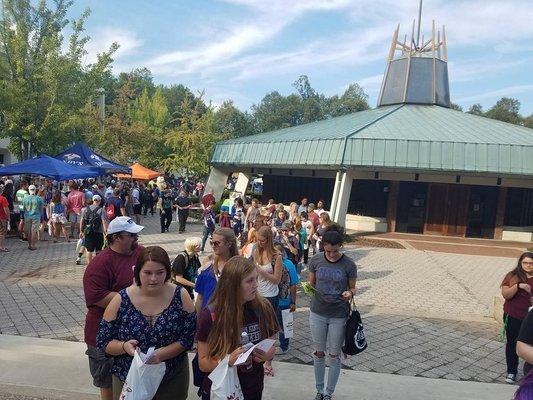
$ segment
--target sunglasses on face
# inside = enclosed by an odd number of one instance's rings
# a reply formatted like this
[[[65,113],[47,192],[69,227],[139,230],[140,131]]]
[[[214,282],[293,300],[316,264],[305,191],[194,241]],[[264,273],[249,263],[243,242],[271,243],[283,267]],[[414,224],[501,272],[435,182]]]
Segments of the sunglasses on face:
[[[221,245],[223,243],[220,241],[215,241],[211,240],[210,242],[212,247],[217,247]]]

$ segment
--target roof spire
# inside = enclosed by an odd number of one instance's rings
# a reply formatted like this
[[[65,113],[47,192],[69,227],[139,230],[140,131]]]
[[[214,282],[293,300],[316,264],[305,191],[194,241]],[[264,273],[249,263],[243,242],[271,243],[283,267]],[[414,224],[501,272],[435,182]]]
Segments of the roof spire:
[[[418,25],[417,35],[416,48],[419,49],[420,47],[419,39],[420,39],[421,20],[422,14],[422,10],[423,0],[420,0],[419,6]]]
[[[387,61],[387,66],[378,101],[378,106],[403,103],[420,104],[435,104],[450,107],[450,99],[447,64],[447,49],[445,28],[442,26],[442,34],[435,29],[435,22],[433,21],[431,34],[426,41],[424,34],[421,37],[421,28],[423,0],[419,0],[418,24],[415,18],[412,25],[410,43],[398,41],[399,25],[395,31],[392,39]]]

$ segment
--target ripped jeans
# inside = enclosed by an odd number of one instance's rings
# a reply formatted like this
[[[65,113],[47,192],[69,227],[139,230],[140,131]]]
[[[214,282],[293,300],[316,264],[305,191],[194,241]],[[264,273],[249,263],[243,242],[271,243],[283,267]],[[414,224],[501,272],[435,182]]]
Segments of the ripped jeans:
[[[310,321],[310,328],[313,344],[313,360],[315,376],[316,392],[331,396],[334,392],[340,374],[341,366],[341,349],[344,341],[346,318],[335,318],[325,317],[310,311],[309,323]],[[325,381],[326,355],[329,359],[328,383],[324,391]],[[319,356],[320,352],[323,355]]]

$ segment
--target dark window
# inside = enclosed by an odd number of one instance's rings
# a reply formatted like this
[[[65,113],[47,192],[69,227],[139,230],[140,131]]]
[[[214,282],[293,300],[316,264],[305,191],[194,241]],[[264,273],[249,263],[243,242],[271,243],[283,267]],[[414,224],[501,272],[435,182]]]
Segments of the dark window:
[[[389,186],[389,181],[371,180],[354,180],[352,186],[348,208],[348,213],[365,216],[381,218],[386,217]]]
[[[397,211],[397,217],[396,232],[418,233],[423,233],[425,218],[427,203],[426,205],[428,187],[428,183],[416,182],[402,182],[400,184]]]
[[[319,200],[324,200],[326,204],[326,209],[330,209],[331,205],[331,201],[335,180],[332,178],[303,177],[295,176],[263,175],[263,188],[262,201],[266,201],[272,197],[276,203],[280,203],[288,204],[293,201],[299,203],[303,197],[307,197],[309,201],[316,204]]]
[[[517,188],[509,188],[507,193],[506,210],[504,221],[504,225],[511,226],[533,226],[533,189]]]

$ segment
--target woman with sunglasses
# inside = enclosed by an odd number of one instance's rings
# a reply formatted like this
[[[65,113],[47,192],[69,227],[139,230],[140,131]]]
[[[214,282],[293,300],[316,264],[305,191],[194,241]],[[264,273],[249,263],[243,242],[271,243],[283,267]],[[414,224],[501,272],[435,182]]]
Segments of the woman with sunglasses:
[[[233,366],[236,360],[245,350],[241,345],[243,336],[247,337],[249,341],[255,344],[266,338],[274,339],[278,330],[278,326],[274,312],[270,304],[263,297],[258,295],[258,272],[252,261],[243,257],[238,256],[230,259],[224,269],[224,273],[220,278],[215,292],[207,308],[203,309],[198,317],[197,337],[198,345],[197,355],[200,369],[204,374],[201,390],[201,399],[209,400],[210,396],[211,382],[208,377],[209,373],[215,369],[220,361],[229,353],[229,365]],[[238,376],[245,400],[260,400],[262,396],[264,379],[264,363],[272,360],[275,353],[275,345],[265,352],[255,349],[248,361],[237,367]]]
[[[147,360],[147,364],[157,364],[165,361],[166,371],[154,399],[159,400],[169,399],[182,400],[187,398],[189,382],[189,365],[187,352],[192,346],[196,329],[196,316],[193,303],[186,290],[169,282],[171,274],[171,264],[167,252],[159,246],[151,246],[144,249],[137,260],[133,270],[134,283],[114,296],[105,311],[97,337],[97,346],[113,357],[112,378],[113,399],[118,400],[132,362],[135,352],[139,350],[146,354],[151,346],[156,348],[152,356]]]
[[[232,257],[238,255],[238,249],[235,234],[231,228],[218,228],[213,233],[211,243],[214,255],[212,263],[205,268],[203,270],[197,278],[195,285],[195,290],[198,294],[196,301],[196,309],[198,313],[206,307],[214,291],[227,261]]]
[[[516,344],[521,325],[526,316],[531,305],[531,301],[533,282],[533,252],[525,252],[519,258],[516,267],[505,276],[501,285],[501,293],[505,300],[503,308],[504,310],[504,320],[506,335],[506,353],[507,373],[505,381],[510,384],[515,383],[517,376],[519,359],[516,352]]]

